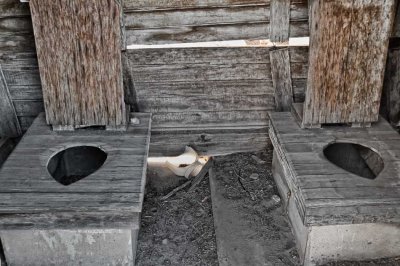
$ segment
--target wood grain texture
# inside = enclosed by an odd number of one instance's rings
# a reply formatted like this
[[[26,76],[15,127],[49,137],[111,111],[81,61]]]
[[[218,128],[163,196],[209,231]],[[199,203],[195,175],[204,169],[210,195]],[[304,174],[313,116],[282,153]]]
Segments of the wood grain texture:
[[[201,48],[128,50],[125,54],[130,68],[128,72],[131,76],[133,83],[130,87],[133,91],[129,94],[136,96],[138,111],[153,113],[153,129],[184,127],[195,128],[206,127],[210,128],[224,126],[265,126],[267,122],[266,110],[275,110],[275,102],[273,80],[271,73],[271,64],[269,54],[270,48],[260,47],[242,48]],[[301,99],[305,86],[304,80],[307,74],[307,59],[308,50],[301,47],[291,47],[288,52],[293,59],[290,63],[293,70],[291,74],[295,77],[297,94]]]
[[[267,149],[271,144],[267,133],[268,129],[266,126],[257,126],[255,127],[237,127],[225,128],[221,127],[207,128],[201,128],[203,127],[188,129],[183,128],[161,129],[153,129],[152,132],[150,148],[150,156],[176,156],[180,154],[185,150],[185,146],[189,145],[195,149],[200,155],[217,156],[241,152],[246,152],[261,151]]]
[[[21,128],[19,123],[14,105],[11,99],[7,84],[0,64],[0,116],[1,114],[0,121],[0,137],[19,137],[22,133]]]
[[[127,41],[128,44],[156,44],[229,40],[270,38],[271,19],[270,15],[271,11],[271,1],[231,1],[227,0],[205,1],[200,0],[198,1],[124,1]],[[308,36],[308,22],[307,1],[301,0],[288,1],[288,12],[287,19],[290,19],[286,24],[286,33],[292,37]],[[274,32],[278,33],[282,29],[278,29]]]
[[[290,64],[289,49],[279,49],[277,50],[270,51],[271,69],[272,78],[275,94],[276,111],[290,111],[293,100],[293,94],[291,74]]]
[[[304,226],[317,225],[357,224],[362,223],[390,223],[397,224],[400,220],[400,174],[398,169],[400,150],[400,136],[382,117],[372,128],[354,128],[332,127],[322,129],[313,129],[303,130],[297,123],[291,113],[285,112],[270,113],[271,122],[269,134],[275,150],[285,171],[284,178],[289,188],[303,222]],[[374,181],[351,173],[333,164],[321,155],[326,145],[333,142],[358,143],[373,150],[378,151],[385,164],[384,168]]]
[[[369,0],[348,0],[332,1],[312,0],[310,14],[311,19],[310,58],[307,90],[304,111],[303,126],[308,127],[316,124],[333,123],[363,123],[374,122],[378,120],[380,102],[389,37],[391,33],[394,16],[394,0],[375,1]]]
[[[400,47],[390,50],[388,56],[384,86],[384,90],[382,99],[383,103],[382,106],[382,110],[384,114],[392,124],[396,126],[400,126]]]
[[[284,42],[289,41],[290,29],[290,0],[271,0],[271,8],[270,15],[271,19],[270,28],[270,38],[272,42]]]
[[[77,126],[82,125],[99,125],[118,126],[126,124],[126,113],[124,99],[122,79],[120,19],[120,6],[115,0],[88,1],[78,0],[70,1],[32,0],[30,3],[40,70],[47,121],[54,126],[65,125]]]

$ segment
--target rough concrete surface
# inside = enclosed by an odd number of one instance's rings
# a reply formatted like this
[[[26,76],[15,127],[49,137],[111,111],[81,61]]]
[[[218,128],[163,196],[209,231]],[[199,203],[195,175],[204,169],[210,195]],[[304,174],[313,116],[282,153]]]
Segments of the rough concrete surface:
[[[116,229],[97,229],[92,230],[19,230],[1,231],[0,233],[8,266],[15,266],[28,265],[32,266],[53,265],[91,265],[95,266],[100,265],[134,265],[134,252],[136,232],[126,229],[122,230]]]

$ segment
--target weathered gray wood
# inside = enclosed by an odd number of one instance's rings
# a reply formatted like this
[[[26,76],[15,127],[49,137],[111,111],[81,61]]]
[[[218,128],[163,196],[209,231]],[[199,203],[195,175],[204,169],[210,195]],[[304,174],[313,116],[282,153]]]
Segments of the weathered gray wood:
[[[277,50],[270,51],[271,68],[271,72],[275,94],[276,111],[289,111],[293,102],[293,93],[291,75],[290,62],[289,53],[288,49],[279,49]]]
[[[22,134],[20,125],[17,116],[16,111],[12,102],[2,69],[0,64],[0,113],[1,117],[0,122],[0,137],[16,137]]]
[[[128,44],[155,44],[185,42],[216,41],[242,39],[251,39],[270,38],[270,28],[272,27],[270,15],[271,10],[270,1],[226,1],[200,1],[187,2],[177,1],[125,1],[125,14]],[[290,32],[288,20],[286,33],[293,37],[308,36],[308,24],[307,1],[299,0],[301,1],[288,1],[287,11],[289,12],[286,19],[290,20]],[[278,28],[275,32],[279,32]]]
[[[170,0],[166,1],[152,0],[123,0],[125,10],[145,11],[161,9],[161,10],[168,9],[189,9],[199,7],[228,7],[233,6],[256,5],[264,5],[269,4],[270,0],[236,0],[233,2],[229,0],[196,0],[192,1]]]
[[[391,33],[395,11],[394,0],[375,1],[369,0],[361,0],[351,1],[347,0],[333,1],[312,0],[310,10],[311,23],[310,52],[310,62],[303,125],[307,127],[315,124],[356,122],[366,123],[378,120],[380,102],[389,37]]]
[[[5,17],[26,16],[30,16],[29,5],[28,3],[21,3],[20,1],[8,0],[1,0],[0,3],[0,18]]]
[[[127,50],[126,55],[130,70],[126,72],[132,76],[128,79],[133,81],[129,95],[136,95],[138,111],[153,113],[153,128],[193,127],[197,128],[204,127],[239,126],[265,126],[267,122],[266,111],[275,109],[273,79],[271,73],[271,64],[269,54],[270,48],[259,47],[241,48],[196,48]],[[304,97],[305,82],[307,71],[308,49],[303,47],[290,47],[289,52],[294,61],[290,63],[290,68],[294,69],[294,88],[297,100]],[[285,57],[289,59],[288,52]]]
[[[383,105],[385,116],[387,115],[389,120],[392,124],[396,126],[400,126],[400,47],[398,47],[390,50],[388,55],[388,59],[386,67],[385,80],[384,86],[383,101]]]
[[[276,42],[284,42],[289,41],[290,27],[290,0],[271,0],[271,6],[270,15],[271,19],[270,32],[270,37],[271,41]]]
[[[269,128],[260,126],[258,127],[247,127],[215,128],[171,129],[156,129],[152,130],[152,136],[150,148],[150,156],[175,156],[181,154],[187,145],[192,146],[200,155],[214,156],[230,154],[240,152],[260,151],[266,149],[270,144],[267,132]]]
[[[400,193],[400,175],[397,168],[399,163],[400,145],[396,144],[400,139],[400,135],[383,119],[369,128],[350,128],[336,127],[304,130],[295,122],[295,118],[289,113],[270,113],[271,122],[270,131],[270,137],[280,162],[285,171],[285,178],[303,222],[306,226],[313,225],[343,224],[380,222],[385,223],[398,223],[400,219],[399,213]],[[385,166],[381,173],[373,180],[360,177],[334,165],[325,158],[322,152],[326,145],[335,142],[358,143],[377,151],[384,161]]]
[[[263,23],[256,23],[252,24],[229,25],[207,26],[178,27],[155,29],[131,30],[127,27],[127,45],[134,44],[159,44],[182,43],[231,40],[242,39],[269,39],[269,28]],[[290,30],[290,37],[301,37],[308,36],[308,24],[304,22],[292,22]]]
[[[146,167],[150,137],[150,114],[141,114],[135,113],[134,115],[141,122],[137,125],[131,125],[126,131],[117,134],[102,130],[78,130],[72,134],[68,132],[54,132],[47,126],[44,114],[39,116],[4,164],[0,172],[0,213],[5,213],[9,215],[0,215],[0,228],[11,228],[17,224],[24,228],[32,228],[32,222],[38,222],[38,227],[42,228],[46,222],[46,218],[62,228],[70,228],[73,220],[75,228],[106,224],[110,226],[114,222],[119,226],[126,222],[128,227],[133,222],[126,219],[135,216],[135,213],[141,212],[144,191]],[[100,147],[106,151],[108,157],[105,163],[98,171],[74,184],[67,186],[61,185],[52,178],[47,169],[49,159],[56,153],[70,147],[80,145]],[[32,216],[27,216],[26,213],[36,213]],[[82,220],[77,218],[82,214]]]
[[[398,2],[396,17],[394,27],[393,33],[393,37],[400,37],[400,5]]]
[[[5,162],[9,155],[12,151],[15,145],[14,143],[11,139],[7,138],[0,138],[0,170],[2,166],[4,162]]]
[[[84,125],[100,125],[119,126],[127,123],[122,80],[120,17],[121,7],[115,0],[88,1],[76,0],[67,2],[47,0],[32,0],[30,3],[43,90],[47,121],[51,125],[69,125],[73,126]],[[79,14],[75,11],[79,9]]]

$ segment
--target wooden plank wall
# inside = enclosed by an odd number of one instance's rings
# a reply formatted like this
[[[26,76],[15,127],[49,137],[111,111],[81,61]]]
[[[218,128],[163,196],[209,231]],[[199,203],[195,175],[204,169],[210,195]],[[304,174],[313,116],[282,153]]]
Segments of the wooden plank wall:
[[[222,139],[227,145],[223,147],[212,147],[213,153],[228,153],[226,149],[252,150],[256,147],[265,147],[267,136],[266,129],[268,125],[267,111],[275,110],[275,90],[273,85],[269,52],[272,48],[260,47],[243,47],[239,48],[189,48],[167,49],[127,50],[126,55],[130,70],[129,77],[132,82],[130,95],[134,95],[139,111],[153,113],[152,129],[153,133],[151,150],[153,154],[167,150],[174,153],[173,148],[184,140],[179,136],[191,131],[191,136],[186,137],[200,150],[211,150],[210,146],[219,144]],[[303,99],[307,73],[308,47],[291,47],[289,50],[295,95],[298,102]],[[165,135],[171,135],[168,142]],[[164,145],[156,146],[157,141]]]
[[[185,42],[216,41],[250,39],[269,39],[271,35],[270,23],[271,19],[271,2],[277,3],[281,1],[269,0],[192,0],[188,1],[174,0],[124,0],[125,12],[125,23],[127,44],[159,44]],[[307,0],[290,0],[290,25],[288,25],[288,35],[292,37],[301,37],[308,36],[308,17]],[[274,13],[278,15],[282,12],[276,13],[276,9],[283,11],[277,6]],[[282,26],[275,23],[277,27]]]
[[[4,78],[10,94],[10,97],[14,105],[19,122],[22,129],[26,129],[31,123],[36,115],[44,110],[39,71],[36,58],[35,43],[31,19],[28,4],[13,0],[0,0],[0,65],[4,74]]]

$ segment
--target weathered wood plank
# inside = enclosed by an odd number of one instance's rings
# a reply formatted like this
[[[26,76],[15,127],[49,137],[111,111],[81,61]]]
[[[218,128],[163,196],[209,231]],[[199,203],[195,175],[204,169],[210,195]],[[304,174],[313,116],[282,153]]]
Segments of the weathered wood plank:
[[[271,0],[271,6],[270,15],[271,19],[270,32],[270,37],[271,41],[276,42],[285,42],[289,40],[290,20],[290,0]]]
[[[393,37],[400,37],[400,3],[398,3],[396,17],[394,27],[393,33]]]
[[[369,0],[360,0],[352,1],[346,0],[332,1],[312,0],[310,12],[311,19],[310,62],[303,125],[307,127],[317,124],[332,123],[363,123],[374,122],[378,120],[380,102],[389,37],[391,33],[394,17],[394,0],[375,1]]]
[[[12,151],[15,145],[13,141],[11,139],[7,138],[0,138],[0,169],[7,158]]]
[[[126,220],[121,221],[118,217],[132,217],[141,212],[144,190],[147,158],[150,141],[150,133],[151,115],[134,113],[133,116],[139,119],[140,124],[130,125],[126,131],[117,134],[102,130],[79,130],[73,133],[67,132],[53,132],[46,123],[44,114],[39,115],[32,126],[3,166],[0,172],[0,202],[0,213],[10,215],[0,215],[0,228],[10,227],[9,221],[25,226],[29,226],[29,222],[38,221],[41,226],[46,216],[61,227],[69,223],[68,216],[75,221],[75,226],[85,226],[93,224],[91,221],[105,222],[109,224],[113,221],[118,224]],[[101,147],[107,154],[107,160],[101,168],[90,176],[79,181],[79,185],[62,186],[51,177],[47,169],[48,161],[55,153],[70,147],[81,144]],[[76,215],[84,212],[83,219],[77,220]],[[26,217],[25,213],[34,213],[33,217]]]
[[[32,116],[32,117],[36,116],[40,113],[44,112],[44,106],[43,101],[27,100],[14,100],[13,102],[17,116]]]
[[[0,137],[16,137],[22,135],[21,128],[19,122],[17,118],[16,111],[12,102],[10,95],[4,75],[0,64],[0,112],[1,116],[0,123]]]
[[[399,142],[400,137],[383,118],[371,128],[349,128],[337,127],[303,130],[299,127],[290,113],[271,113],[270,137],[282,165],[285,169],[285,179],[289,186],[299,212],[305,224],[318,224],[365,223],[381,221],[392,222],[398,222],[399,218],[398,207],[393,207],[400,202],[400,192],[398,165],[399,144],[392,145]],[[359,143],[379,152],[379,156],[383,159],[386,165],[374,181],[351,173],[329,162],[321,153],[326,145],[333,142]]]
[[[119,4],[113,0],[90,1],[76,0],[72,1],[32,0],[30,4],[33,22],[45,104],[48,123],[54,126],[61,125],[101,125],[118,126],[126,124],[126,113],[124,100],[122,78],[120,16],[121,8]],[[79,9],[79,14],[75,11]]]
[[[270,51],[271,68],[271,72],[275,94],[276,111],[289,111],[293,102],[293,93],[291,75],[290,62],[289,53],[288,49],[279,49],[277,50]]]
[[[123,0],[124,7],[126,11],[133,11],[153,10],[162,9],[160,10],[169,9],[187,9],[203,7],[224,7],[239,6],[260,5],[264,5],[269,4],[270,0],[235,0],[234,2],[227,0],[196,0],[192,1],[170,0],[161,1],[157,0]]]
[[[384,86],[384,90],[382,100],[383,102],[382,107],[384,114],[392,124],[396,126],[400,126],[400,48],[398,47],[394,49],[390,49],[387,62],[386,69]]]
[[[247,24],[224,25],[198,26],[176,27],[169,28],[149,29],[131,30],[127,28],[127,45],[134,44],[159,44],[182,43],[196,42],[217,41],[251,39],[270,39],[269,28],[269,24],[261,23],[245,23]],[[308,36],[309,32],[308,22],[291,22],[290,29],[290,37],[301,37]]]
[[[135,96],[138,110],[153,113],[153,128],[196,127],[242,126],[251,125],[266,126],[266,111],[275,110],[274,91],[271,73],[271,64],[269,54],[270,48],[260,47],[239,47],[237,48],[200,48],[128,50],[125,54],[131,68],[128,72],[133,83],[130,94]],[[307,71],[308,50],[301,47],[289,47],[286,56],[289,62],[289,52],[294,56],[290,67],[297,72],[293,74],[296,78],[294,84],[297,100],[304,98],[305,82]]]
[[[11,17],[30,16],[29,5],[28,3],[21,3],[20,1],[10,0],[1,0],[0,3],[0,18],[7,17]]]
[[[187,145],[189,145],[195,149],[200,155],[214,156],[223,155],[240,152],[245,152],[265,150],[270,145],[270,141],[267,133],[268,129],[264,126],[258,127],[235,127],[229,128],[217,127],[208,129],[199,127],[194,129],[156,129],[152,130],[152,138],[150,146],[150,156],[175,156],[182,153]]]

